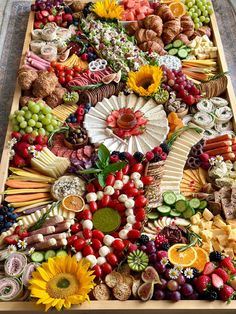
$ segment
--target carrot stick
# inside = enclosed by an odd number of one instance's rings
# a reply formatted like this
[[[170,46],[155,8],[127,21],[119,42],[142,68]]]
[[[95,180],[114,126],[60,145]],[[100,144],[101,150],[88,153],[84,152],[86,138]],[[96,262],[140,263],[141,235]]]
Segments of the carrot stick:
[[[223,154],[232,152],[232,150],[231,146],[227,147],[219,147],[221,148],[206,151],[207,154],[211,156],[214,156]]]
[[[13,180],[7,180],[6,183],[7,186],[13,188],[20,188],[18,189],[27,188],[39,188],[50,187],[50,185],[46,183],[34,182],[29,182]]]
[[[219,136],[212,139],[206,140],[206,144],[214,143],[217,142],[227,140],[231,140],[232,138],[233,137],[229,134],[226,134]]]
[[[220,155],[225,159],[223,160],[235,160],[235,153],[227,153],[225,154]]]
[[[213,149],[216,149],[220,147],[224,147],[231,146],[232,144],[232,142],[230,141],[218,141],[220,142],[216,142],[208,144],[203,147],[204,152],[205,151]]]
[[[13,203],[16,202],[25,202],[38,199],[45,198],[50,196],[50,193],[34,193],[36,194],[23,195],[25,194],[17,195],[12,195],[5,197],[5,201]]]

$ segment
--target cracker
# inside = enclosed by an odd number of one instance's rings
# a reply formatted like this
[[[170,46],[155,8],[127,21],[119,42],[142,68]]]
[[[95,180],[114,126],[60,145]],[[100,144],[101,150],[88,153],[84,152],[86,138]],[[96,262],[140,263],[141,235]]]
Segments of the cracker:
[[[132,286],[134,281],[134,277],[131,275],[123,275],[122,278],[123,279],[123,283],[128,284],[126,285],[130,286],[131,289]]]
[[[110,290],[106,284],[100,283],[102,284],[100,284],[96,286],[95,287],[93,291],[94,298],[97,300],[110,300],[111,296]]]
[[[105,280],[106,285],[111,288],[113,288],[117,285],[121,283],[123,280],[123,278],[121,274],[115,271],[112,272],[106,275]]]
[[[130,286],[124,283],[122,283],[118,285],[113,288],[113,294],[115,298],[121,301],[125,301],[128,300],[131,295],[131,288],[129,287]]]

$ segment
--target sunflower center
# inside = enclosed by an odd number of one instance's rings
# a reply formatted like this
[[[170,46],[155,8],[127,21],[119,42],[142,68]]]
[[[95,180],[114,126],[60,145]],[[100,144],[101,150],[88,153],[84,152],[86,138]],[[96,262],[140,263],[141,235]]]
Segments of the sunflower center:
[[[137,86],[139,87],[143,87],[144,89],[148,89],[150,85],[151,85],[155,82],[154,81],[152,76],[148,77],[145,77],[141,79],[137,82]]]
[[[65,298],[69,296],[74,295],[78,291],[79,283],[77,279],[73,275],[66,273],[62,273],[57,275],[47,282],[47,291],[51,298]]]

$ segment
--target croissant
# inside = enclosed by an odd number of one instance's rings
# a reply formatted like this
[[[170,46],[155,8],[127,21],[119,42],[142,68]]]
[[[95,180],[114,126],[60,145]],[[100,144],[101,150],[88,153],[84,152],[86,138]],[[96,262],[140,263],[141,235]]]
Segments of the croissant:
[[[203,26],[201,27],[197,30],[195,31],[192,38],[191,39],[196,37],[197,36],[201,36],[201,37],[205,35],[207,35],[210,39],[211,35],[211,29],[207,26]]]
[[[137,30],[141,27],[140,24],[140,22],[139,21],[135,21],[127,25],[126,30],[129,35],[134,35]]]
[[[138,43],[139,44],[146,41],[150,41],[154,39],[156,37],[156,33],[154,31],[141,28],[142,29],[137,30],[135,33],[135,37]]]
[[[145,18],[143,22],[146,29],[150,29],[156,32],[157,36],[160,37],[162,33],[163,29],[163,24],[162,19],[158,16],[154,15],[150,15]]]
[[[176,40],[180,40],[186,45],[187,45],[191,42],[190,41],[188,38],[185,34],[182,33],[178,35],[173,39]]]
[[[163,30],[162,38],[165,45],[166,45],[172,42],[176,36],[180,34],[181,28],[180,19],[178,18],[175,19],[164,23]]]
[[[166,53],[166,52],[163,48],[163,47],[156,42],[152,41],[146,41],[139,45],[139,48],[144,51],[156,52],[160,55],[165,55]]]
[[[181,17],[181,21],[182,33],[186,35],[186,36],[190,38],[193,35],[194,31],[194,23],[191,17],[187,15],[185,15]]]
[[[155,13],[160,17],[163,21],[164,22],[175,19],[175,17],[171,10],[170,10],[169,6],[168,6],[164,4],[162,5],[161,5],[157,8]]]
[[[161,38],[157,37],[152,40],[157,43],[163,48],[164,48],[164,44]]]

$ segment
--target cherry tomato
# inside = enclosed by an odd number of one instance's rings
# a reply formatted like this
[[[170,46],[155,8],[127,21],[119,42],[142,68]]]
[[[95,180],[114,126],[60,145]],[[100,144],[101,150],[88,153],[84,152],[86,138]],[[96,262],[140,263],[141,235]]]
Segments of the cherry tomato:
[[[146,214],[145,209],[143,208],[139,208],[135,211],[136,221],[139,222],[145,220]]]
[[[105,275],[106,274],[110,274],[108,273],[112,272],[112,268],[110,264],[106,262],[102,264],[101,267],[101,268]]]
[[[76,240],[75,240],[73,244],[74,247],[77,252],[82,250],[86,245],[86,241],[84,239],[80,238]]]
[[[147,204],[147,200],[145,196],[141,195],[139,195],[139,196],[135,198],[135,206],[138,207],[143,207]]]
[[[52,61],[51,63],[51,67],[54,67],[52,68],[56,67],[57,63],[56,61]]]
[[[117,265],[118,264],[118,260],[115,254],[114,253],[110,253],[106,255],[106,258],[109,263],[113,266]]]
[[[116,199],[118,198],[120,194],[120,190],[115,190],[112,196],[115,200]]]
[[[112,246],[115,250],[120,251],[122,251],[125,247],[125,246],[122,240],[116,239],[115,239],[112,244]]]
[[[55,72],[55,69],[52,67],[51,66],[48,70],[48,72]]]
[[[109,186],[113,186],[115,182],[115,176],[111,174],[109,174],[106,178],[106,185]]]
[[[124,212],[126,209],[125,205],[122,203],[120,203],[116,205],[115,208],[116,210],[120,212]]]
[[[71,81],[73,78],[74,77],[70,75],[66,75],[65,79],[67,83]]]
[[[91,239],[92,237],[92,230],[91,230],[87,228],[86,227],[83,231],[83,235],[85,239]]]
[[[57,63],[55,66],[58,71],[60,71],[64,70],[64,66],[61,64]]]
[[[124,168],[122,170],[123,174],[126,175],[128,174],[129,170],[130,169],[129,164],[126,164]]]
[[[116,176],[116,180],[122,180],[123,176],[123,172],[124,171],[121,170],[117,171]]]
[[[133,226],[134,229],[140,230],[142,226],[142,223],[139,221],[138,221],[134,223]]]
[[[103,189],[103,187],[99,184],[98,179],[95,179],[93,182],[96,187],[98,191],[102,191]]]
[[[76,71],[74,71],[74,77],[78,77],[82,74],[80,72]]]
[[[87,220],[92,220],[92,214],[90,210],[86,209],[84,211],[83,209],[82,215],[82,219]]]
[[[98,209],[97,202],[95,201],[91,201],[90,203],[89,201],[89,206],[92,213],[93,213]]]
[[[96,191],[95,187],[93,183],[88,183],[86,189],[88,190],[86,191],[90,193],[91,192],[96,192]]]
[[[102,246],[102,244],[100,240],[94,238],[93,240],[92,238],[92,242],[91,246],[92,246],[94,250],[98,251]]]
[[[94,250],[93,249],[90,245],[86,245],[83,249],[83,256],[93,255],[94,254]]]
[[[151,176],[143,176],[141,179],[144,185],[149,185],[153,183],[154,178]]]
[[[65,71],[66,75],[69,75],[74,76],[74,71],[71,69],[66,69]]]
[[[102,277],[102,270],[100,266],[101,265],[96,265],[91,269],[94,271],[94,275],[98,278]]]
[[[59,83],[63,85],[63,83],[64,85],[66,81],[64,76],[60,76],[62,77],[59,77]]]
[[[125,190],[127,196],[129,197],[133,197],[138,195],[139,194],[139,190],[137,188],[133,187],[134,188],[129,188]]]
[[[131,189],[135,187],[135,185],[133,181],[130,181],[128,182],[123,186],[122,191],[123,189],[126,193],[126,191]]]
[[[74,235],[70,236],[67,240],[67,245],[72,246],[74,243],[78,238],[78,236],[77,235]]]
[[[71,225],[70,229],[72,233],[76,233],[80,231],[82,229],[82,225],[79,223],[75,223]]]
[[[73,67],[74,72],[81,72],[82,70],[80,66],[76,65]]]
[[[102,232],[99,230],[93,230],[92,233],[92,237],[101,241],[103,241],[104,236],[103,232]]]
[[[58,71],[58,74],[57,74],[59,77],[62,76],[64,77],[66,75],[64,71],[65,70]]]
[[[131,170],[133,172],[131,173],[136,172],[142,173],[140,172],[142,172],[144,167],[143,167],[142,163],[138,163],[134,165]]]
[[[104,207],[107,206],[110,201],[111,197],[110,199],[110,195],[104,195],[101,200],[102,204]]]

